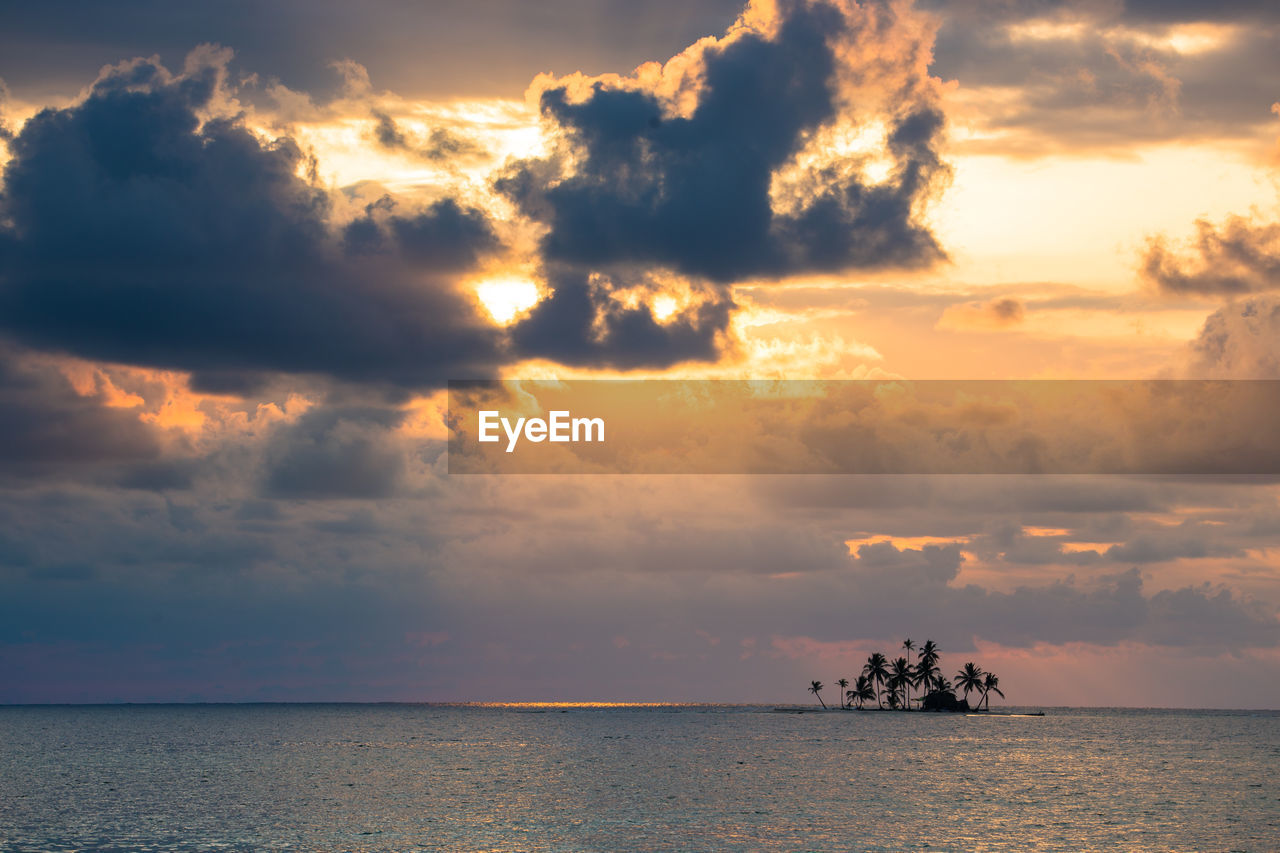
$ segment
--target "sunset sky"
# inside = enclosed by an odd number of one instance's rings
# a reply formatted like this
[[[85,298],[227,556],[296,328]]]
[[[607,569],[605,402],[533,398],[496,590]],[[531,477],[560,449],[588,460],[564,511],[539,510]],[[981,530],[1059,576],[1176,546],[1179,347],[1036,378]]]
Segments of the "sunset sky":
[[[934,638],[948,675],[971,659],[996,672],[1011,704],[1280,708],[1280,485],[1274,478],[1070,476],[448,476],[445,382],[481,378],[1043,379],[1280,378],[1280,9],[1272,2],[964,2],[507,0],[90,4],[57,0],[0,12],[0,702],[194,700],[662,700],[804,702],[807,682],[856,676],[868,653]]]

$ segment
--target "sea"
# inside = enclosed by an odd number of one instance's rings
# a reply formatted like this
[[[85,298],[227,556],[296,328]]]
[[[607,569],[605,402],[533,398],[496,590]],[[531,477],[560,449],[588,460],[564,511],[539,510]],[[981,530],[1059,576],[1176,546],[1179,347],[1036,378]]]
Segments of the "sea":
[[[842,851],[1280,851],[1280,712],[1048,708],[1043,716],[876,712],[786,713],[768,706],[612,705],[265,704],[224,705],[0,706],[0,851]]]

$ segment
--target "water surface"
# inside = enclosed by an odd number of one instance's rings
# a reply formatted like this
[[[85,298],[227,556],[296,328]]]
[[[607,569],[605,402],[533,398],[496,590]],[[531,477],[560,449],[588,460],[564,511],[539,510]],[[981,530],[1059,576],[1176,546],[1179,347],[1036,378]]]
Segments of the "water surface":
[[[1280,713],[1051,709],[1044,718],[891,713],[778,714],[761,707],[721,706],[530,708],[424,705],[216,705],[206,706],[0,707],[0,851],[143,850],[552,851],[701,850],[782,851],[1041,850],[1280,851]]]

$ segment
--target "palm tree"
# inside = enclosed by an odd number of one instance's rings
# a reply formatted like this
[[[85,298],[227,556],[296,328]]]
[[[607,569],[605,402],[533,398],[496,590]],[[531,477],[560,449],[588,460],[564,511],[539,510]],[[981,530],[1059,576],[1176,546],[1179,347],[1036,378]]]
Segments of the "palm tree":
[[[849,686],[849,681],[845,678],[840,678],[837,683],[841,690],[840,697],[841,695],[841,708],[842,710],[846,708],[845,695]]]
[[[935,663],[922,653],[918,656],[917,664],[913,672],[913,683],[921,688],[921,700],[934,690],[935,676],[938,672]]]
[[[937,686],[941,675],[938,669],[940,650],[936,642],[928,638],[920,648],[917,658],[917,680],[922,683],[922,692],[926,695],[936,689],[940,690],[948,688],[944,681],[942,686]]]
[[[848,691],[848,696],[851,703],[856,701],[857,709],[862,710],[864,701],[875,699],[877,695],[871,680],[865,675],[858,676],[852,689]]]
[[[919,652],[918,661],[923,662],[927,660],[931,666],[936,666],[939,658],[940,650],[937,644],[931,640],[926,640]]]
[[[916,647],[914,643],[909,637],[903,642],[903,646],[906,651],[906,661],[909,668],[910,666],[911,651]],[[910,702],[909,691],[910,683],[908,682],[904,687],[904,693],[906,700],[905,705],[907,710],[910,710]]]
[[[990,672],[985,672],[982,687],[983,691],[984,701],[989,712],[989,693],[993,691],[1005,699],[1005,696],[999,688],[999,677]]]
[[[875,688],[876,698],[879,707],[884,708],[881,700],[880,689],[889,676],[887,660],[883,654],[878,651],[870,655],[863,669],[863,674],[868,677]]]
[[[963,690],[965,701],[971,691],[983,691],[983,671],[975,664],[968,661],[956,675],[956,688]]]
[[[899,657],[893,661],[890,671],[890,676],[888,683],[891,691],[896,692],[900,690],[902,694],[902,704],[905,709],[910,709],[906,703],[907,691],[910,685],[912,673],[905,657]]]
[[[821,681],[813,680],[808,690],[818,698],[824,710],[826,709],[825,703],[820,695],[820,691],[826,686]]]

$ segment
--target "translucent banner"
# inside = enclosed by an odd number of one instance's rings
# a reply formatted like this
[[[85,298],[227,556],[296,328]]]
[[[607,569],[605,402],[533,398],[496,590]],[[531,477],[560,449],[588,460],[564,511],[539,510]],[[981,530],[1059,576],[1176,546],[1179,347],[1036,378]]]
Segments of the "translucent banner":
[[[450,435],[447,464],[450,474],[1077,474],[1280,475],[1280,380],[974,381],[503,380],[451,382],[448,391]]]

